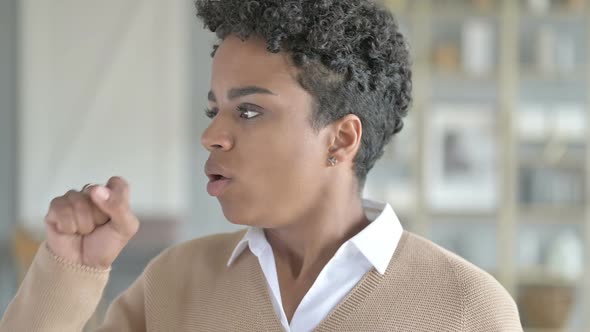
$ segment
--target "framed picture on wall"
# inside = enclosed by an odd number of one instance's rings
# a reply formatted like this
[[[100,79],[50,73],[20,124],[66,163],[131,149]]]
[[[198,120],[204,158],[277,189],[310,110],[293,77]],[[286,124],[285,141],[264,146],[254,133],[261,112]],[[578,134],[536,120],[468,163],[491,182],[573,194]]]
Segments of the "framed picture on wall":
[[[496,146],[496,120],[492,105],[486,104],[434,104],[428,116],[426,135],[427,140],[425,172],[426,180],[426,195],[431,209],[435,211],[449,212],[453,211],[488,212],[496,208],[497,202],[497,172],[498,168]]]
[[[401,132],[395,135],[389,145],[385,148],[385,152],[382,158],[387,167],[385,181],[380,182],[384,187],[384,199],[390,203],[396,210],[400,210],[401,212],[414,210],[416,202],[416,192],[414,184],[414,179],[416,175],[416,171],[413,166],[417,155],[417,137],[414,119],[411,115],[404,119],[404,126]]]
[[[402,131],[393,136],[392,139],[384,149],[384,153],[369,173],[365,185],[363,195],[366,198],[389,202],[398,211],[406,212],[412,210],[416,201],[414,185],[415,170],[413,166],[415,161],[417,145],[414,143],[417,141],[415,127],[412,115],[404,118],[404,126]]]

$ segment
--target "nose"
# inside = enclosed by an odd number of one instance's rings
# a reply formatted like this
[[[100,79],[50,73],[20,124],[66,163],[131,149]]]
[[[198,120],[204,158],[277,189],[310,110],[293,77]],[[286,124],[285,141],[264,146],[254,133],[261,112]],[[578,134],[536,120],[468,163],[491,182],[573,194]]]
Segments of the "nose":
[[[229,129],[228,125],[224,123],[221,114],[217,115],[203,133],[201,137],[201,142],[205,149],[206,149],[210,152],[216,151],[227,151],[231,149],[233,145],[234,140]]]

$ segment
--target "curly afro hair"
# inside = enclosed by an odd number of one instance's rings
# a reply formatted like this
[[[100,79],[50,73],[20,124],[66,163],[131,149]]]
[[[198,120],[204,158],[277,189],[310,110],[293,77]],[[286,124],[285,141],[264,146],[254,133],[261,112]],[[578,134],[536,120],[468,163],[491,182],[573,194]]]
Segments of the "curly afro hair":
[[[354,161],[354,170],[362,190],[368,172],[383,154],[384,148],[394,135],[403,129],[403,118],[407,115],[412,99],[412,74],[408,45],[391,13],[381,5],[370,0],[196,0],[197,15],[204,23],[205,27],[216,33],[217,37],[222,40],[232,34],[244,40],[253,35],[265,39],[269,52],[276,53],[283,51],[289,54],[293,64],[298,68],[297,82],[314,97],[311,125],[318,129],[349,114],[355,114],[360,118],[363,129],[362,142]],[[213,56],[218,45],[214,45]]]

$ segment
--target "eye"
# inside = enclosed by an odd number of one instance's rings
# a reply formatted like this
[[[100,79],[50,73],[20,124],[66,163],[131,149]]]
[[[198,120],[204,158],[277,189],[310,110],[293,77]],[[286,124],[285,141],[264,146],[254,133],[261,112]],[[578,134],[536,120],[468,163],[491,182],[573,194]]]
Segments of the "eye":
[[[206,116],[211,119],[217,115],[218,111],[216,108],[210,109],[206,108],[205,111]]]
[[[240,118],[249,119],[251,119],[260,115],[262,113],[260,112],[255,110],[253,106],[244,105],[237,107],[237,111],[240,112]]]

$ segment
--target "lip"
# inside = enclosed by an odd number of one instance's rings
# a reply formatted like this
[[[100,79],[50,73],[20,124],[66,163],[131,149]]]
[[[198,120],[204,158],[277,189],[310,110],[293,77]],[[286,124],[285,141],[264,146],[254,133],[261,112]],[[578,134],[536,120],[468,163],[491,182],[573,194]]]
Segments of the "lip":
[[[232,177],[228,171],[220,164],[216,162],[209,158],[205,164],[205,173],[210,180],[207,186],[207,190],[208,194],[212,196],[217,197],[223,194],[229,184],[231,183]]]
[[[223,178],[224,179],[216,180],[211,180],[207,185],[207,191],[210,196],[217,197],[222,195],[225,191],[228,186],[231,182],[231,179]]]

